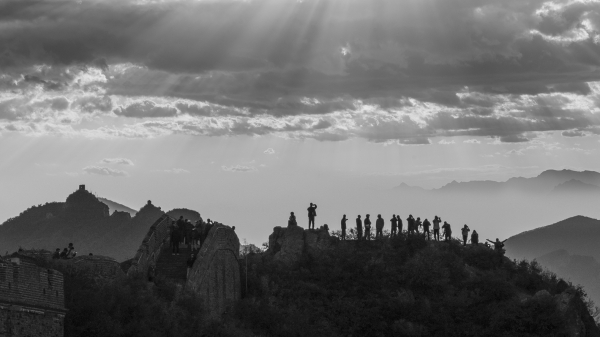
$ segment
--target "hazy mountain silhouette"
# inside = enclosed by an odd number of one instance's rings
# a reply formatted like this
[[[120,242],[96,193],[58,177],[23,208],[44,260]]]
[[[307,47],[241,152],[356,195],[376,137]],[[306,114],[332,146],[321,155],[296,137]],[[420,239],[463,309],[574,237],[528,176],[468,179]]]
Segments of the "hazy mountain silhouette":
[[[54,202],[31,207],[16,217],[9,219],[0,226],[0,253],[16,251],[20,246],[24,248],[41,248],[53,251],[57,248],[61,249],[73,242],[78,254],[86,254],[90,253],[111,256],[120,261],[133,257],[152,223],[164,213],[160,208],[153,205],[149,201],[132,218],[129,212],[116,211],[109,215],[109,207],[84,188],[81,188],[67,197],[66,202]]]
[[[596,260],[600,260],[600,246],[598,243],[600,239],[600,220],[582,216],[575,216],[551,225],[524,232],[509,238],[506,242],[507,255],[516,258],[523,258],[531,260],[558,250],[565,250],[572,254],[594,257]]]
[[[590,218],[582,216],[576,216],[551,225],[524,232],[508,239],[505,244],[507,256],[518,259],[536,260],[545,267],[561,277],[571,280],[575,284],[581,284],[594,302],[600,305],[600,264],[596,261],[600,260],[600,220]]]
[[[589,296],[596,304],[600,304],[600,264],[597,260],[590,256],[576,255],[570,255],[566,250],[562,249],[544,255],[536,259],[542,266],[564,278],[569,280],[574,284],[578,284],[582,285]]]
[[[585,183],[575,179],[572,179],[568,181],[560,184],[555,187],[552,191],[553,194],[560,193],[589,193],[593,194],[598,193],[600,194],[600,186],[595,185],[593,184]]]
[[[416,186],[412,186],[405,183],[401,183],[401,184],[393,188],[397,191],[421,193],[429,191],[421,187]]]
[[[548,170],[543,172],[536,177],[531,178],[515,177],[504,182],[486,181],[478,181],[460,182],[454,181],[440,188],[432,191],[445,192],[482,193],[499,193],[514,192],[537,193],[548,193],[554,190],[557,186],[573,180],[577,181],[588,186],[588,190],[594,187],[600,188],[600,173],[593,171],[553,170]],[[577,183],[572,181],[565,188],[574,188]]]
[[[111,215],[112,214],[116,211],[129,213],[132,217],[136,215],[137,211],[131,208],[116,202],[109,200],[105,198],[98,197],[98,200],[105,204],[109,207],[109,211]]]

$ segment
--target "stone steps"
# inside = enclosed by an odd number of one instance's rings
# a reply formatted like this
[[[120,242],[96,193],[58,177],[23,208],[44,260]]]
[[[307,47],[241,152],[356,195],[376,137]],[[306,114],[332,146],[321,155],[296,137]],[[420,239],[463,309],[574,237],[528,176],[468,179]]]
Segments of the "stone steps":
[[[164,250],[161,254],[156,264],[156,276],[164,276],[178,282],[185,283],[187,274],[187,260],[190,256],[191,250],[184,245],[180,244],[179,255],[172,255],[170,248]]]

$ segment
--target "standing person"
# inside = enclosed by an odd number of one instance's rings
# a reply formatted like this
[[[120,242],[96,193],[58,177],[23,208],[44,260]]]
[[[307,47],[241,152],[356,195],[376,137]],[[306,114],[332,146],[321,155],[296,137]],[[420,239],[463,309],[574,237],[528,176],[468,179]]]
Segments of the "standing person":
[[[383,234],[384,220],[381,215],[382,214],[378,214],[376,222],[376,238],[383,239]]]
[[[451,235],[452,233],[450,224],[445,221],[444,222],[444,226],[443,224],[442,228],[444,231],[444,241],[445,241],[449,242],[451,239]]]
[[[357,238],[358,240],[362,240],[363,235],[363,231],[361,215],[358,215],[356,219],[357,234]]]
[[[463,241],[463,246],[467,246],[466,245],[468,239],[468,235],[470,231],[470,228],[465,224],[461,230],[462,231]]]
[[[186,262],[187,266],[187,269],[186,278],[189,277],[189,273],[191,269],[192,268],[195,261],[195,257],[194,253],[192,253]]]
[[[309,208],[307,208],[309,221],[309,228],[307,229],[311,229],[311,225],[312,223],[312,228],[314,231],[316,213],[317,205],[312,203],[311,202]]]
[[[346,223],[348,219],[347,219],[345,214],[344,214],[342,219],[341,220],[341,236],[342,240],[345,240],[346,234]]]
[[[419,231],[419,227],[422,227],[422,223],[421,222],[420,217],[417,217],[417,218],[414,223],[414,228],[417,234],[421,233]]]
[[[370,233],[371,227],[370,214],[366,214],[366,217],[364,221],[365,232],[365,236],[366,240],[371,240]]]
[[[398,219],[397,219],[395,214],[394,213],[391,220],[390,218],[391,226],[391,232],[390,236],[393,237],[397,235],[397,227]]]
[[[402,220],[399,215],[396,216],[398,228],[398,233],[402,234],[403,229],[403,225]]]
[[[478,240],[478,232],[477,234],[476,230],[473,230],[471,237],[471,243],[475,245],[478,245],[479,241]]]
[[[185,244],[187,245],[188,249],[192,248],[193,233],[192,232],[193,228],[193,224],[189,221],[191,220],[186,219],[185,226]]]
[[[68,245],[68,249],[67,258],[73,258],[76,254],[75,249],[73,243],[69,243]]]
[[[427,240],[430,240],[430,229],[431,223],[427,220],[429,219],[425,219],[423,223],[423,226],[424,234],[426,234],[427,238]]]
[[[502,255],[504,255],[504,242],[507,240],[501,241],[500,241],[497,237],[495,242],[488,239],[486,240],[488,241],[494,245],[494,247],[495,251]]]
[[[194,251],[199,248],[197,241],[199,237],[197,229],[194,226],[191,231],[191,239],[192,237],[191,245],[192,251]]]
[[[440,225],[441,219],[436,215],[434,218],[433,223],[434,239],[437,241],[439,241],[439,237]]]
[[[412,215],[411,213],[407,219],[406,218],[407,222],[407,230],[409,234],[413,234],[414,232],[414,226],[415,220]]]
[[[179,255],[179,246],[181,239],[181,233],[179,227],[174,224],[171,227],[170,240],[172,247],[172,255]]]

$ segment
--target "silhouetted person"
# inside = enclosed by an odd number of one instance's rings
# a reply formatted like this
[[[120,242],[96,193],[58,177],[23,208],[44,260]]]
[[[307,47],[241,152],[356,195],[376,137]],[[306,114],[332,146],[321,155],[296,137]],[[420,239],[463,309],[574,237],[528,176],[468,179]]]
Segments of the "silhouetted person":
[[[381,215],[382,214],[378,214],[376,222],[376,239],[383,239],[383,234],[384,220]]]
[[[474,245],[478,245],[479,242],[478,237],[478,232],[477,234],[476,230],[473,230],[473,231],[471,235],[471,243]]]
[[[365,232],[365,236],[366,240],[371,240],[371,227],[370,214],[366,214],[366,216],[364,222]]]
[[[67,258],[73,258],[76,254],[75,249],[73,243],[69,243],[68,245],[68,249]]]
[[[390,236],[393,237],[397,235],[397,229],[398,219],[397,219],[395,214],[394,213],[391,220],[390,218],[391,226],[391,232]]]
[[[417,234],[419,234],[419,228],[422,227],[422,223],[421,222],[420,217],[417,217],[417,218],[414,223],[414,228]]]
[[[186,262],[187,266],[187,269],[186,278],[189,277],[189,273],[191,269],[192,268],[195,261],[195,257],[194,253],[192,253]]]
[[[470,231],[469,227],[465,224],[463,228],[461,230],[463,238],[463,246],[467,246],[466,245],[468,239],[468,235]]]
[[[193,224],[187,219],[186,218],[185,225],[184,235],[185,239],[185,243],[188,247],[188,249],[192,247],[193,234],[192,232],[193,228]]]
[[[439,236],[441,219],[436,215],[434,218],[433,223],[434,239],[437,241],[439,241]]]
[[[415,229],[414,230],[415,220],[412,215],[411,213],[407,219],[406,218],[407,222],[407,229],[409,234],[413,234]]]
[[[497,238],[496,237],[496,241],[492,241],[488,239],[485,241],[487,241],[493,244],[494,246],[495,251],[502,255],[504,255],[504,242],[507,240],[501,241]]]
[[[183,231],[185,227],[185,221],[183,217],[184,216],[179,216],[181,217],[177,220],[177,224],[176,224],[179,229]]]
[[[316,212],[317,206],[316,204],[310,203],[310,205],[308,209],[307,207],[309,222],[309,229],[311,229],[311,224],[314,231],[315,222],[315,218],[317,214]]]
[[[297,224],[297,222],[294,212],[290,212],[290,216],[288,222],[288,226],[296,226]]]
[[[442,227],[444,236],[444,240],[446,241],[450,241],[451,239],[451,235],[452,233],[450,224],[445,221],[444,220],[444,224]]]
[[[170,240],[172,248],[172,255],[179,255],[179,246],[182,237],[181,232],[178,226],[174,225],[172,226],[171,227]]]
[[[60,254],[60,258],[63,259],[67,259],[68,257],[68,249],[66,248],[64,248],[62,252]]]
[[[191,232],[192,242],[191,240],[192,246],[192,250],[196,250],[199,249],[199,243],[200,236],[197,229],[196,228],[192,228]]]
[[[60,253],[61,255],[60,248],[56,248],[56,249],[52,256],[52,259],[60,259]]]
[[[358,215],[356,219],[357,237],[358,240],[362,240],[363,236],[363,228],[362,224],[361,215]]]
[[[398,233],[400,233],[401,234],[403,230],[403,223],[401,217],[400,219],[400,215],[398,215],[396,216],[398,228]]]
[[[342,219],[341,220],[341,239],[344,240],[345,240],[346,236],[346,223],[348,219],[347,219],[345,214],[344,214]]]
[[[423,223],[423,233],[426,234],[427,239],[430,240],[430,230],[431,224],[428,219],[425,219]]]

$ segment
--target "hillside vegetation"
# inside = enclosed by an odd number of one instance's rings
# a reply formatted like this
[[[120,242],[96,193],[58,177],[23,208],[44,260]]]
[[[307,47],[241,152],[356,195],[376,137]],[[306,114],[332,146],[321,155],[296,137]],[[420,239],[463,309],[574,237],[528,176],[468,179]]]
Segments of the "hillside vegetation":
[[[430,244],[419,236],[401,236],[381,242],[338,242],[336,247],[315,256],[307,255],[294,266],[285,266],[275,261],[269,253],[248,256],[248,289],[246,295],[229,317],[230,321],[258,335],[279,336],[534,336],[568,336],[576,323],[575,315],[584,324],[587,336],[600,336],[600,332],[589,312],[595,313],[591,304],[585,302],[585,291],[580,288],[574,289],[568,310],[560,307],[558,299],[565,298],[569,285],[551,273],[546,272],[536,263],[512,262],[486,247],[462,247],[458,242]]]

